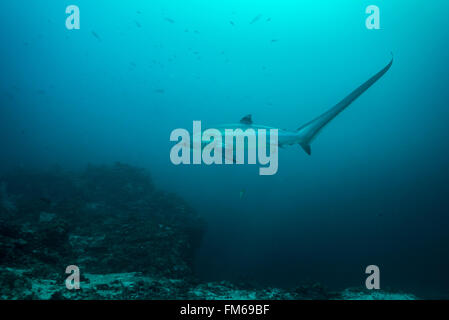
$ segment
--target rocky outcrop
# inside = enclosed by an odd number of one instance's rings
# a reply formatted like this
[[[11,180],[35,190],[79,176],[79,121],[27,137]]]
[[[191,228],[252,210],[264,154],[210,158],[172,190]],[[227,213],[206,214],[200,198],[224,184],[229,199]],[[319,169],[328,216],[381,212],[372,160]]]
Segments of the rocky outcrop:
[[[186,202],[175,195],[158,190],[153,185],[147,172],[141,169],[118,163],[112,166],[90,166],[82,173],[65,173],[58,169],[44,173],[31,173],[17,172],[4,177],[1,180],[8,194],[15,198],[14,211],[4,208],[0,216],[0,260],[2,266],[30,270],[36,276],[45,276],[50,279],[72,264],[79,266],[81,270],[92,273],[114,273],[139,271],[147,275],[176,278],[192,277],[194,252],[200,243],[204,228],[204,223]]]
[[[0,299],[290,299],[414,299],[414,296],[397,293],[370,292],[359,289],[348,289],[342,292],[331,292],[319,284],[307,284],[287,290],[278,288],[263,288],[227,282],[202,282],[196,279],[193,267],[195,251],[200,244],[205,227],[204,222],[187,203],[174,194],[161,191],[154,186],[148,173],[144,170],[123,164],[117,163],[111,166],[89,166],[82,172],[69,173],[57,168],[40,173],[16,172],[0,178]],[[81,271],[80,290],[68,290],[65,285],[67,265],[77,265]]]
[[[68,290],[65,286],[64,281],[51,280],[42,278],[30,277],[31,271],[11,268],[0,268],[0,282],[1,290],[0,299],[69,299],[74,300],[99,299],[130,300],[143,299],[147,300],[156,299],[220,300],[303,300],[318,299],[322,300],[335,299],[358,300],[410,300],[417,299],[414,295],[396,292],[394,293],[382,291],[369,291],[358,288],[347,289],[341,292],[331,292],[318,284],[306,285],[289,290],[277,288],[248,288],[240,287],[227,281],[203,283],[186,279],[170,279],[162,277],[152,277],[139,272],[100,274],[84,274],[81,281],[79,290]]]

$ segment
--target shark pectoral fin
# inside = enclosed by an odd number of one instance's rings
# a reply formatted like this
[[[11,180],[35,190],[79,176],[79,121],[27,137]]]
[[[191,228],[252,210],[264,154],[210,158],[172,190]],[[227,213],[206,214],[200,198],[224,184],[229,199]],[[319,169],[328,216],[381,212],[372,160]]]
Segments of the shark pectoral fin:
[[[236,155],[234,154],[233,149],[229,148],[225,143],[222,143],[222,159],[223,163],[226,163],[226,160],[228,160],[232,161],[233,164],[235,164],[237,163],[236,159]],[[230,152],[230,154],[227,153],[228,149]]]
[[[230,160],[233,164],[236,164],[237,162],[235,155],[231,156],[233,157],[228,157],[227,155],[223,155],[223,163],[227,163],[226,160]]]
[[[311,155],[311,146],[309,144],[301,143],[300,144],[300,145],[303,149],[308,155]]]

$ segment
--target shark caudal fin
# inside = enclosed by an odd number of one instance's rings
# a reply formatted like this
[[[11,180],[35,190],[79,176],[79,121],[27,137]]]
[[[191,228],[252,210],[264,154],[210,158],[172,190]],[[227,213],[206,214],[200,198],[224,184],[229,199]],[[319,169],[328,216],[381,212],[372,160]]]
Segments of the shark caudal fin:
[[[385,67],[356,89],[336,105],[318,117],[297,129],[298,135],[301,136],[301,140],[300,145],[304,150],[307,154],[311,155],[311,149],[310,144],[323,127],[326,125],[341,112],[347,107],[357,98],[371,86],[387,72],[391,66],[393,62],[393,56],[390,62]]]

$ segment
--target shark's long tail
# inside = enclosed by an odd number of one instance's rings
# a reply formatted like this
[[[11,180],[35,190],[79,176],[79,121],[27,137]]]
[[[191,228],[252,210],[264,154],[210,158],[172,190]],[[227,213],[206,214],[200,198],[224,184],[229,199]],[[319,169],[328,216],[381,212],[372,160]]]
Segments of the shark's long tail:
[[[301,136],[301,141],[300,146],[305,150],[307,154],[311,155],[311,149],[310,144],[323,127],[326,125],[341,112],[347,107],[357,98],[371,86],[387,72],[391,66],[393,62],[393,56],[391,60],[385,67],[356,89],[336,105],[318,117],[297,129],[298,135]]]

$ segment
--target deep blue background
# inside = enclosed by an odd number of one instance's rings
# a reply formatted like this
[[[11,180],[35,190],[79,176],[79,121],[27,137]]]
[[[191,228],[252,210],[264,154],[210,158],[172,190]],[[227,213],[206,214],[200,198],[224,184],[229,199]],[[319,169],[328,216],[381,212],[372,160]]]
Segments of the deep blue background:
[[[286,1],[229,0],[225,1],[131,1],[78,0],[68,1],[0,1],[0,130],[1,170],[7,171],[14,167],[39,168],[57,164],[69,169],[81,167],[88,163],[126,162],[148,168],[159,186],[182,195],[207,219],[209,228],[197,260],[198,275],[206,279],[252,280],[265,284],[290,286],[305,280],[320,281],[333,289],[364,284],[364,268],[370,264],[380,265],[382,286],[406,290],[423,295],[441,295],[449,292],[449,195],[448,179],[449,61],[447,17],[449,2],[442,1]],[[259,177],[257,166],[174,166],[169,162],[170,132],[179,127],[191,129],[193,120],[202,120],[206,126],[236,121],[251,112],[256,123],[294,129],[326,110],[389,62],[391,50],[396,59],[390,71],[324,130],[312,145],[312,156],[308,156],[296,145],[280,152],[278,175]],[[81,30],[65,29],[65,6],[77,4],[81,11]],[[381,9],[381,30],[367,30],[365,8],[373,3]],[[250,23],[260,13],[259,21]]]

